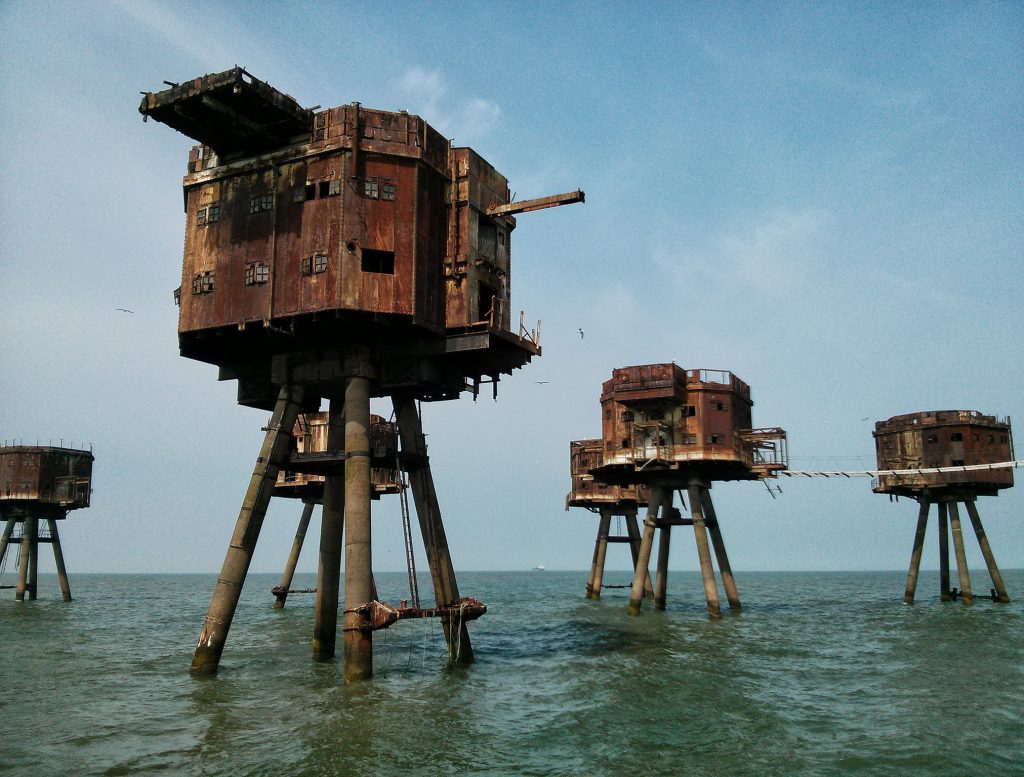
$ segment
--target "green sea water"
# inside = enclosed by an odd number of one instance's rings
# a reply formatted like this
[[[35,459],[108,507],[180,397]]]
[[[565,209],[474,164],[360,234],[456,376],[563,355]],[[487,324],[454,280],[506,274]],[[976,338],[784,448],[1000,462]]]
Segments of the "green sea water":
[[[711,622],[706,616],[699,576],[688,571],[670,574],[668,611],[626,616],[627,590],[609,589],[599,603],[583,598],[586,572],[462,573],[461,592],[486,601],[490,612],[470,627],[478,662],[467,668],[448,669],[438,623],[405,621],[375,636],[375,678],[345,687],[339,663],[314,663],[309,656],[314,597],[292,596],[284,610],[272,609],[274,575],[249,576],[217,677],[196,679],[187,670],[216,576],[71,575],[74,602],[63,603],[54,576],[40,576],[40,600],[18,603],[10,590],[0,591],[0,775],[187,775],[504,774],[553,775],[1024,774],[1024,571],[1003,572],[1013,603],[939,603],[936,573],[922,572],[916,605],[901,604],[904,573],[737,573],[745,611]],[[383,574],[377,580],[381,598],[402,598],[403,574]],[[627,583],[628,574],[609,572],[605,583]],[[313,576],[296,576],[295,587],[315,586]],[[978,587],[987,579],[981,570],[973,575]]]

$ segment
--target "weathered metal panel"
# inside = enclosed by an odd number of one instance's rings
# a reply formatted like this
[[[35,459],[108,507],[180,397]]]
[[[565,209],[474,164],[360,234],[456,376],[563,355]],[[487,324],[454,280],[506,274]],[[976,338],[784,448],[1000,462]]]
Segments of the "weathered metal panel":
[[[89,451],[49,446],[0,446],[0,512],[9,507],[29,508],[33,506],[70,510],[88,507],[90,503],[93,454]],[[61,518],[60,513],[48,517]]]
[[[1013,460],[1011,421],[969,410],[947,410],[904,414],[876,423],[874,433],[878,469],[901,469],[934,468],[993,463]],[[939,491],[946,489],[973,489],[989,492],[1013,486],[1012,469],[987,470],[880,476],[874,488],[875,492],[916,495],[928,490]]]

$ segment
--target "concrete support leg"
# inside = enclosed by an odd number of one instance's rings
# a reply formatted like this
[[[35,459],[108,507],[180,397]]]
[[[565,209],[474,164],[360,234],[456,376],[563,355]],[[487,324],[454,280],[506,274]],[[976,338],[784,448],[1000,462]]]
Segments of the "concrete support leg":
[[[610,529],[611,513],[609,509],[603,507],[600,511],[600,519],[591,574],[587,589],[587,596],[591,599],[599,599],[601,595],[603,575],[608,544],[608,534]]]
[[[440,607],[449,606],[460,598],[459,591],[443,525],[441,513],[429,464],[425,437],[414,399],[407,396],[394,396],[393,402],[400,435],[402,452],[408,471],[410,485],[432,577],[436,605]],[[450,661],[465,664],[472,663],[474,659],[473,649],[465,622],[461,621],[454,629],[447,620],[442,620]]]
[[[315,658],[322,660],[332,660],[336,654],[338,612],[340,595],[342,541],[343,537],[346,490],[345,476],[339,472],[325,477],[314,620],[312,651]],[[344,398],[332,398],[329,405],[327,446],[330,451],[346,450],[345,407]]]
[[[913,605],[925,537],[930,504],[927,500],[921,499],[920,504],[919,515],[905,590],[904,601],[907,604]]]
[[[960,520],[956,501],[949,502],[950,522],[959,578],[960,590],[960,595],[965,605],[973,604],[973,599]]]
[[[968,500],[965,504],[967,510],[990,574],[995,591],[996,601],[1003,603],[1009,603],[1008,594],[983,527],[974,500]]]
[[[370,386],[368,377],[355,376],[348,379],[345,392],[345,501],[344,672],[346,682],[369,679],[373,672],[372,631],[359,629],[360,616],[351,610],[373,601],[374,585],[372,572],[370,466]]]
[[[16,586],[16,600],[24,601],[26,591],[34,581],[30,581],[29,576],[30,559],[35,541],[36,523],[36,518],[25,518],[23,525],[19,561],[18,579]],[[35,597],[30,595],[30,599]]]
[[[940,584],[940,601],[951,601],[949,581],[949,533],[947,516],[948,512],[946,502],[938,502],[939,541],[939,562]]]
[[[303,510],[288,558],[281,578],[277,588],[279,592],[275,594],[275,600],[274,607],[277,609],[284,608],[304,541],[305,536],[314,506],[312,502],[304,502]]]
[[[191,666],[193,674],[215,674],[262,525],[277,475],[289,449],[289,443],[304,391],[300,387],[283,386],[280,390],[258,459],[249,483],[213,595]]]
[[[56,520],[48,519],[48,524],[51,536],[51,540],[57,573],[62,594],[63,601],[68,602],[72,601],[69,583],[58,532],[57,524]]]
[[[28,581],[28,599],[33,600],[37,599],[38,589],[38,519],[31,519],[31,539],[29,560]]]
[[[641,605],[649,575],[649,563],[653,545],[654,534],[660,507],[664,499],[666,488],[656,486],[651,489],[650,500],[636,561],[628,611],[629,615],[639,615]]]
[[[656,575],[654,589],[654,605],[656,610],[664,610],[666,605],[668,565],[672,526],[663,523],[659,531],[659,551],[656,566]],[[663,519],[669,518],[673,501],[673,492],[666,488],[661,509],[661,515]]]
[[[742,609],[737,586],[733,575],[719,524],[708,488],[701,488],[702,507],[705,520],[717,561],[719,571],[730,608],[733,613],[739,613]]]
[[[705,487],[701,484],[692,484],[687,487],[695,537],[709,616],[714,617],[721,617],[721,613],[714,571],[702,506],[701,489]]]
[[[637,567],[641,538],[636,509],[627,514],[625,519],[627,531],[630,541],[630,549],[634,574]],[[649,574],[649,570],[645,570],[644,594],[647,599],[654,599],[653,583]]]
[[[16,521],[13,519],[8,519],[3,532],[0,536],[0,567],[2,567],[4,558],[6,554]]]

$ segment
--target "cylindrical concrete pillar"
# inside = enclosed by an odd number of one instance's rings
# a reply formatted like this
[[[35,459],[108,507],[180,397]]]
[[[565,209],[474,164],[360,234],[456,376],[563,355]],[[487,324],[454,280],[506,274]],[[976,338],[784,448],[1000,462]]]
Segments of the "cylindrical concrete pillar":
[[[906,585],[904,599],[905,604],[913,604],[922,554],[925,537],[930,504],[927,499],[920,499],[919,514]]]
[[[341,471],[325,476],[318,567],[317,589],[315,605],[312,650],[314,657],[323,660],[333,659],[336,653],[338,610],[340,594],[342,542],[344,527],[345,501],[345,477]],[[328,432],[327,447],[329,451],[336,452],[345,450],[346,441],[344,397],[330,398],[328,418]]]
[[[940,601],[947,601],[951,600],[949,581],[949,533],[947,516],[948,512],[946,502],[938,502],[939,560],[940,588]]]
[[[281,387],[256,465],[253,471],[212,598],[191,666],[193,674],[216,674],[219,662],[277,477],[280,468],[288,454],[289,444],[303,394],[303,388],[285,385]]]
[[[16,521],[12,518],[7,520],[3,533],[0,536],[0,565],[1,567],[9,545],[10,538],[12,535]]]
[[[703,513],[718,565],[719,571],[731,611],[737,613],[742,610],[737,586],[727,554],[719,523],[713,505],[709,488],[702,488],[701,493]]]
[[[277,588],[279,592],[275,594],[275,600],[274,607],[279,609],[284,607],[304,541],[313,509],[313,502],[304,502],[303,509],[290,552],[281,579]]]
[[[1009,603],[1008,593],[1002,578],[983,527],[974,500],[968,500],[965,504],[991,577],[996,594],[996,601],[1003,603]]]
[[[958,508],[955,501],[949,502],[950,522],[957,565],[960,588],[960,595],[965,605],[973,604],[973,597],[970,580]]]
[[[26,518],[23,523],[19,560],[18,578],[16,585],[16,600],[24,601],[26,591],[31,584],[29,577],[30,558],[32,554],[32,546],[34,541],[36,518]]]
[[[629,615],[638,615],[640,610],[645,591],[645,584],[649,575],[648,571],[658,513],[664,497],[665,489],[659,486],[651,487],[651,494],[636,562],[628,611]]]
[[[709,616],[714,617],[721,617],[720,606],[705,523],[702,508],[702,501],[700,491],[703,486],[698,484],[692,484],[687,487],[698,555]]]
[[[641,538],[637,516],[637,511],[634,509],[625,515],[625,520],[629,542],[634,575],[637,568]],[[648,570],[645,570],[644,596],[652,601],[654,597],[653,584]]]
[[[659,551],[656,566],[656,576],[654,588],[654,603],[655,609],[664,610],[666,605],[668,564],[672,528],[666,521],[671,517],[673,502],[673,493],[671,489],[665,489],[661,510],[662,524],[659,531]]]
[[[346,455],[345,478],[345,560],[344,675],[347,682],[371,678],[373,672],[372,657],[372,632],[358,628],[361,618],[353,610],[372,601],[374,585],[372,573],[370,467],[370,386],[368,378],[357,376],[348,379],[345,392],[345,447]]]
[[[48,525],[50,530],[52,547],[58,576],[63,599],[66,602],[72,601],[72,598],[58,531],[56,520],[48,519]]]
[[[607,508],[601,508],[600,513],[600,520],[591,577],[588,587],[588,599],[600,599],[608,544],[608,535],[610,528],[611,511]]]

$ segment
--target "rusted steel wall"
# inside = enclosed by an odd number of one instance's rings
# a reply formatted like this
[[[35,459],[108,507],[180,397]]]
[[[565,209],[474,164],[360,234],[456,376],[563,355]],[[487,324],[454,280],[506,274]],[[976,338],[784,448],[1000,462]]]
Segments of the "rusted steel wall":
[[[878,469],[906,469],[948,467],[993,463],[1012,460],[1014,456],[1010,420],[967,410],[949,410],[904,414],[876,423],[874,433]],[[990,490],[1011,487],[1013,483],[1012,469],[879,476],[874,489],[878,493],[911,494],[929,489],[952,487]]]
[[[509,203],[510,195],[507,180],[470,148],[454,148],[451,153],[450,168],[454,194],[450,217],[448,254],[445,269],[447,300],[447,327],[456,328],[484,321],[507,331],[510,326],[510,238],[516,220],[508,216],[488,217],[485,212],[488,206]]]
[[[604,443],[598,438],[570,442],[570,463],[571,489],[567,499],[567,507],[636,506],[643,506],[649,503],[649,487],[636,485],[626,486],[611,485],[600,480],[589,474],[591,470],[601,466],[603,459]]]
[[[397,425],[377,415],[370,415],[371,484],[375,497],[388,493],[396,493],[400,485],[397,461],[399,447]],[[327,452],[328,412],[303,413],[297,421],[293,433],[292,452],[296,454],[321,453]],[[275,488],[275,495],[287,497],[320,499],[324,479],[323,475],[281,469],[278,475]]]
[[[229,70],[144,98],[142,111],[195,136],[211,137],[223,147],[197,146],[190,155],[184,184],[187,219],[178,329],[185,340],[206,332],[266,322],[285,329],[288,317],[329,311],[386,314],[436,333],[485,321],[503,330],[510,330],[510,235],[516,220],[510,216],[486,216],[486,207],[509,203],[508,181],[470,148],[454,148],[421,118],[405,113],[366,109],[355,103],[310,114],[306,136],[283,136],[251,152],[251,137],[234,138],[230,125],[232,112],[256,115],[269,96],[249,88],[238,96],[225,88],[237,77]],[[226,116],[208,110],[210,100],[224,103]]]
[[[727,371],[685,370],[674,364],[657,364],[614,369],[612,378],[603,384],[601,400],[605,464],[629,464],[654,459],[675,462],[732,462],[749,468],[751,462],[750,453],[736,432],[751,428],[751,405],[749,386]]]
[[[90,451],[48,446],[9,446],[0,448],[0,506],[18,503],[24,505],[29,503],[69,510],[89,507],[90,502],[93,455]]]

